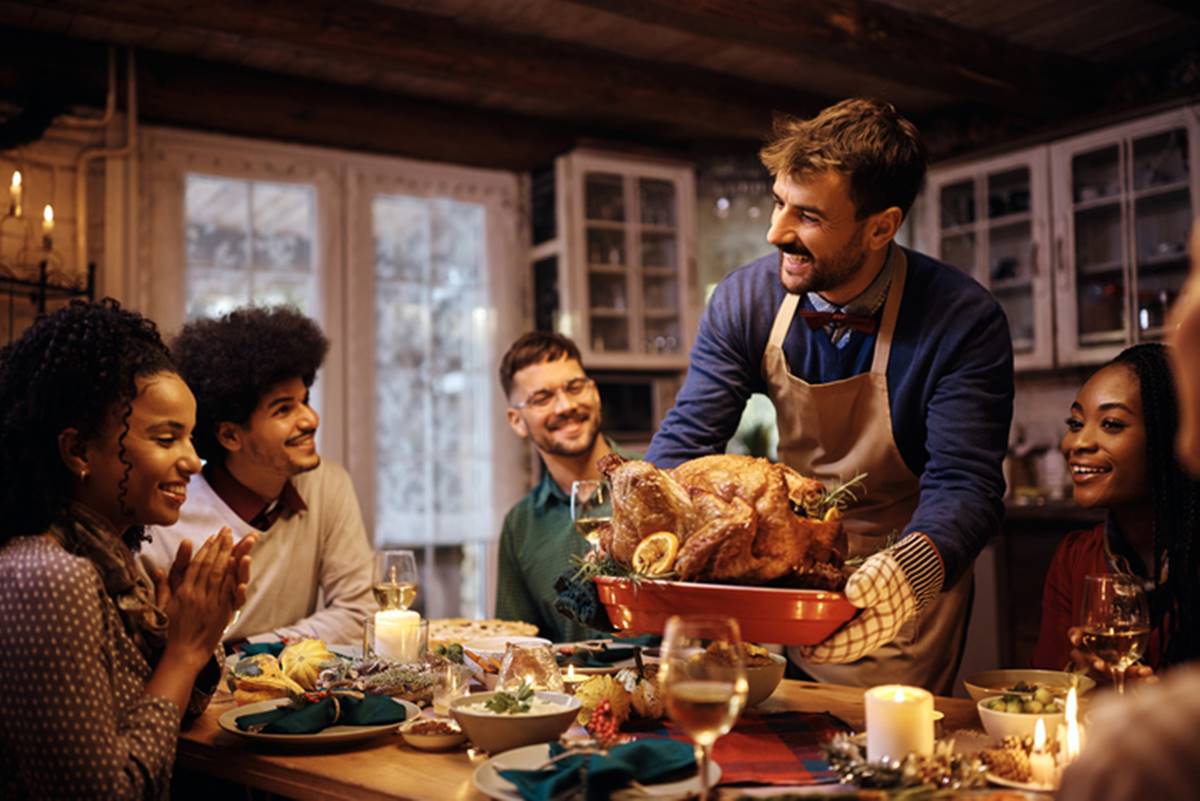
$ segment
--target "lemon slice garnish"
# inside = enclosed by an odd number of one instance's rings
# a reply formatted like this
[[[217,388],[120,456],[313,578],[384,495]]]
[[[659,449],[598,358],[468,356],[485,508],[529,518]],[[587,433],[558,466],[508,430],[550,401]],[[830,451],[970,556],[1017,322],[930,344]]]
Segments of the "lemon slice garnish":
[[[672,568],[679,550],[679,538],[671,531],[660,531],[650,534],[639,543],[632,556],[632,566],[638,573],[651,576],[668,573]]]

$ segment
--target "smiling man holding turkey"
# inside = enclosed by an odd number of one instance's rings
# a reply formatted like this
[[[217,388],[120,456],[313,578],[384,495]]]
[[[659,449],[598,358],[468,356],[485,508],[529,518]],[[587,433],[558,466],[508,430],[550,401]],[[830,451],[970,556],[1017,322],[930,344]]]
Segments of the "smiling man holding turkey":
[[[704,316],[683,389],[651,445],[647,459],[662,468],[724,449],[752,392],[768,394],[777,411],[780,461],[831,486],[864,472],[868,489],[845,513],[850,555],[867,557],[846,585],[846,597],[863,612],[821,645],[789,649],[789,655],[818,680],[858,686],[899,681],[949,693],[961,654],[969,611],[974,557],[1000,525],[1004,484],[1001,467],[1012,413],[1013,378],[1011,338],[1003,311],[987,291],[959,270],[893,242],[924,180],[927,152],[914,126],[887,103],[852,98],[834,105],[810,120],[784,119],[760,156],[774,178],[775,206],[767,239],[779,250],[736,271],[720,283]]]

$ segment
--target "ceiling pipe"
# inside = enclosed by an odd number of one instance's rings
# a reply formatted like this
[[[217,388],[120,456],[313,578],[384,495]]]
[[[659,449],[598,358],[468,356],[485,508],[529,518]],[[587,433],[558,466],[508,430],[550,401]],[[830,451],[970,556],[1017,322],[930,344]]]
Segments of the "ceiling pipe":
[[[88,262],[88,253],[87,172],[90,162],[103,158],[127,157],[133,153],[137,143],[137,95],[135,55],[133,49],[127,49],[126,141],[122,146],[114,148],[103,147],[84,150],[76,158],[76,172],[75,177],[76,261],[81,274],[86,273]]]
[[[111,121],[115,113],[117,94],[117,81],[116,54],[114,45],[109,45],[107,51],[108,66],[107,79],[106,102],[104,111],[101,117],[72,115],[60,115],[55,121],[67,127],[78,128],[99,128],[106,127]]]

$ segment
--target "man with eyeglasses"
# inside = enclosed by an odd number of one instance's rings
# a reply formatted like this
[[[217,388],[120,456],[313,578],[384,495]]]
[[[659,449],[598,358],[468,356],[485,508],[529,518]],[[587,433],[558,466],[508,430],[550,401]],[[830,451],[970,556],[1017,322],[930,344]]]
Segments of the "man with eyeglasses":
[[[561,616],[554,608],[556,579],[571,566],[571,556],[586,553],[590,545],[573,527],[570,511],[571,486],[574,481],[600,478],[595,462],[613,451],[613,445],[600,434],[601,402],[593,380],[585,374],[578,348],[569,338],[555,333],[529,332],[515,341],[503,358],[498,375],[508,403],[507,422],[518,436],[530,439],[545,466],[540,482],[507,513],[500,536],[496,612],[498,618],[521,620],[536,624],[542,636],[559,643],[596,637],[599,633]]]

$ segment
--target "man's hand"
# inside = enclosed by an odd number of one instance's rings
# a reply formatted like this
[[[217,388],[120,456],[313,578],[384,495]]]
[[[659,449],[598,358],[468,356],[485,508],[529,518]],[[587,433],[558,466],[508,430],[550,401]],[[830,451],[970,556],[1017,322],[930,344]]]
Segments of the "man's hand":
[[[894,639],[903,624],[916,614],[917,606],[916,598],[904,571],[888,549],[868,558],[848,580],[844,592],[851,604],[863,610],[860,614],[832,636],[816,646],[803,646],[798,649],[806,661],[817,663],[846,663],[855,661]]]

